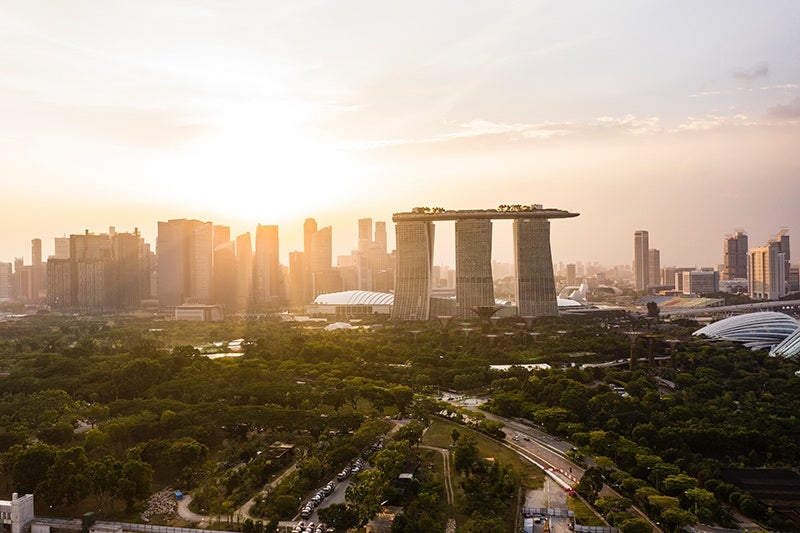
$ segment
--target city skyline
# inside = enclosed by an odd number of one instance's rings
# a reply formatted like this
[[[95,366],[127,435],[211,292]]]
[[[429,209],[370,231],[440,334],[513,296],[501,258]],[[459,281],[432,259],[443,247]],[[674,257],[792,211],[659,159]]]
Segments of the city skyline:
[[[39,240],[39,253],[42,260],[46,261],[48,257],[59,257],[57,240],[69,240],[70,235],[90,234],[97,235],[108,232],[112,228],[117,232],[138,232],[146,243],[151,245],[155,252],[158,230],[150,239],[138,226],[123,228],[112,224],[97,228],[84,228],[78,231],[63,231],[56,235],[23,235],[20,239],[25,247],[18,253],[7,253],[7,257],[0,256],[0,263],[11,263],[22,257],[24,265],[30,265],[33,259],[32,241]],[[348,256],[359,249],[359,223],[367,218],[392,229],[386,232],[387,249],[390,253],[395,247],[395,226],[389,215],[388,221],[367,217],[353,218],[346,226],[350,231],[342,232],[328,223],[326,230],[330,232],[332,262],[335,267],[339,256]],[[785,231],[791,236],[791,227],[775,227],[761,238],[755,238],[752,233],[740,226],[723,234],[715,236],[719,250],[711,251],[712,260],[704,263],[696,260],[683,263],[670,261],[671,253],[661,262],[661,266],[717,268],[724,271],[726,257],[725,242],[730,235],[742,233],[750,237],[750,246],[747,250],[770,240],[778,233]],[[434,265],[455,268],[455,223],[446,220],[437,223],[434,253]],[[514,265],[511,221],[497,220],[491,229],[492,241],[501,245],[492,247],[492,262]],[[280,234],[279,263],[284,266],[290,265],[290,254],[304,251],[303,224],[289,226],[295,231],[299,231],[299,235],[287,234],[283,226],[276,225]],[[607,268],[628,266],[635,270],[635,252],[628,241],[630,259],[626,261],[623,256],[617,261],[603,261],[596,258],[575,254],[559,258],[553,252],[553,264],[579,264],[590,265],[597,264]],[[234,235],[244,236],[248,233],[254,247],[257,226],[271,225],[258,223],[251,227],[223,226]],[[218,223],[226,224],[225,220],[208,220],[217,227]],[[0,246],[0,254],[5,253],[7,248]],[[550,231],[556,235],[559,224]],[[316,220],[311,216],[303,220]],[[556,243],[552,243],[553,249],[557,248]],[[797,260],[793,259],[791,264],[796,264]],[[180,217],[167,217],[171,220]],[[662,241],[659,237],[656,246]]]
[[[329,5],[300,1],[288,5],[239,2],[234,6],[168,1],[131,4],[104,1],[74,17],[74,6],[52,2],[47,9],[17,0],[6,4],[0,27],[0,111],[0,173],[4,181],[0,218],[0,261],[29,256],[30,238],[43,238],[43,256],[52,254],[51,237],[114,226],[128,232],[137,226],[147,242],[155,243],[158,221],[179,217],[222,222],[237,235],[263,224],[281,227],[281,263],[288,264],[288,252],[302,249],[302,222],[309,215],[334,227],[334,255],[348,252],[357,240],[357,217],[389,220],[393,212],[424,204],[455,209],[519,202],[568,207],[582,217],[552,228],[552,250],[555,261],[595,260],[605,264],[631,264],[630,233],[646,227],[664,265],[721,264],[720,236],[743,226],[754,243],[763,243],[781,227],[800,228],[796,199],[800,196],[800,37],[796,30],[800,7],[796,2],[670,2],[564,5],[547,2],[474,4],[455,2],[372,5],[347,1]],[[513,249],[506,228],[493,227],[495,258],[510,262]],[[451,239],[453,231],[441,229],[437,235]]]

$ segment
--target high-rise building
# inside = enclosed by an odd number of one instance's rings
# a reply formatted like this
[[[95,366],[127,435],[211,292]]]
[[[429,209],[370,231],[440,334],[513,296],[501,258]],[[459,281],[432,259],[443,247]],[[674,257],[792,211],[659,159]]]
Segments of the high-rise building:
[[[649,233],[645,230],[637,230],[634,234],[634,261],[633,261],[635,281],[635,289],[638,291],[645,291],[650,284],[649,277]]]
[[[568,263],[570,264],[566,264],[566,286],[575,286],[577,282],[576,273],[576,264],[572,263]]]
[[[392,313],[392,317],[407,320],[428,320],[430,309],[431,275],[434,246],[434,225],[431,221],[421,220],[396,221],[396,237],[398,257],[396,276],[396,290]]]
[[[212,222],[205,222],[193,228],[189,235],[189,298],[192,303],[207,304],[212,302],[213,253],[214,249],[214,228]]]
[[[219,225],[213,224],[213,248],[215,249],[219,246],[231,242],[231,232],[229,226]]]
[[[556,316],[558,312],[550,241],[550,221],[546,218],[515,218],[513,222],[514,251],[516,270],[516,298],[518,313],[521,317],[536,316]]]
[[[710,269],[704,269],[682,272],[682,291],[684,294],[707,295],[714,294],[719,292],[719,272],[709,268]]]
[[[263,225],[259,224],[256,230],[254,276],[254,289],[257,303],[272,306],[278,305],[281,300],[281,276],[279,256],[278,225]]]
[[[289,253],[289,302],[292,308],[297,309],[302,309],[305,303],[305,292],[306,264],[303,252],[295,251]]]
[[[780,252],[784,257],[784,265],[785,277],[788,283],[791,265],[790,241],[788,228],[781,228],[781,229],[774,239],[774,241],[778,243]]]
[[[13,299],[13,267],[12,263],[0,262],[0,301]]]
[[[388,253],[387,242],[387,230],[385,221],[375,221],[375,231],[374,242],[376,246],[378,252],[384,254],[384,255]]]
[[[135,309],[139,307],[143,298],[147,295],[144,288],[150,284],[145,281],[149,275],[149,268],[144,268],[143,264],[145,259],[144,250],[144,242],[136,228],[133,233],[116,233],[112,236],[113,276],[110,289],[112,303],[115,309]]]
[[[48,259],[47,276],[47,284],[48,288],[47,292],[48,302],[51,307],[56,310],[68,310],[73,307],[72,300],[72,271],[69,258],[64,259],[52,257]]]
[[[725,235],[724,246],[723,270],[721,276],[723,280],[743,279],[747,279],[748,253],[748,235],[742,230],[736,230],[734,234]]]
[[[314,298],[314,286],[312,268],[311,264],[313,253],[312,249],[314,236],[317,232],[317,224],[314,218],[307,218],[304,223],[303,229],[304,235],[303,257],[305,270],[303,282],[303,303],[311,302]]]
[[[365,251],[372,242],[373,229],[372,228],[372,218],[363,218],[358,220],[358,251]]]
[[[660,258],[660,251],[657,249],[650,249],[648,252],[648,266],[649,272],[648,276],[650,285],[661,285]]]
[[[213,301],[217,304],[223,305],[228,313],[236,309],[237,305],[236,276],[236,254],[235,241],[229,241],[216,245],[214,252],[213,291]]]
[[[206,284],[202,274],[196,273],[192,283],[192,268],[204,269],[209,278],[208,285],[210,289],[210,266],[207,270],[204,265],[210,265],[210,258],[204,254],[211,254],[212,237],[202,230],[193,237],[193,232],[206,224],[198,220],[176,219],[158,223],[157,250],[159,303],[163,306],[178,306],[201,293]]]
[[[113,262],[112,239],[109,234],[94,234],[86,230],[84,234],[75,234],[70,236],[70,241],[71,297],[68,306],[83,312],[105,312],[115,309],[111,291],[113,280]]]
[[[335,276],[331,273],[332,269],[332,226],[327,226],[314,233],[311,237],[311,256],[305,259],[308,261],[311,274],[311,297],[308,301],[312,300],[321,293],[333,292],[330,288],[331,284],[336,285]]]
[[[455,221],[456,269],[456,315],[461,318],[474,318],[476,315],[472,308],[493,306],[495,304],[491,263],[492,229],[492,219],[459,219]]]
[[[69,259],[70,247],[70,239],[67,237],[56,237],[54,240],[54,251],[55,249],[54,257],[58,259]]]
[[[779,299],[786,294],[787,266],[786,255],[784,251],[783,234],[778,234],[778,238],[770,240],[767,245],[750,249],[749,256],[749,272],[748,285],[751,298],[767,300]],[[785,248],[788,253],[788,234],[786,236]]]
[[[242,309],[246,309],[250,306],[252,299],[253,273],[253,261],[252,240],[249,232],[237,236],[235,243],[236,253],[236,288],[237,308]]]

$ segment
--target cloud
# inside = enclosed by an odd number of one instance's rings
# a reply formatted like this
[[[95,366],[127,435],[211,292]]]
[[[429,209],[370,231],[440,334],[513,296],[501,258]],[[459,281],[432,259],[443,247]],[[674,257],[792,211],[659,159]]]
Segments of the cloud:
[[[769,75],[769,68],[767,64],[760,64],[756,66],[744,71],[740,70],[733,73],[733,77],[736,79],[749,82],[761,78],[767,78]]]
[[[346,148],[358,150],[367,150],[409,145],[420,145],[472,140],[512,142],[521,142],[533,140],[547,140],[566,137],[594,137],[606,135],[645,136],[655,135],[663,131],[658,117],[640,118],[629,114],[619,117],[603,116],[583,123],[571,122],[509,123],[478,119],[452,124],[452,131],[431,136],[414,138],[403,138],[347,143]]]
[[[686,131],[705,131],[733,126],[743,126],[754,125],[757,123],[750,120],[746,115],[740,114],[730,116],[714,115],[708,115],[701,117],[689,117],[687,121],[681,124],[676,128],[670,130],[670,133],[674,133]]]
[[[780,121],[792,121],[800,119],[800,96],[786,104],[782,104],[771,107],[767,110],[766,115],[768,119]]]

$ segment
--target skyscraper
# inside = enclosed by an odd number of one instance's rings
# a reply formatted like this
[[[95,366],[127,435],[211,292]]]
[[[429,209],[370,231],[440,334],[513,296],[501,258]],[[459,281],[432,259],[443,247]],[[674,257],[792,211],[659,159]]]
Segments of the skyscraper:
[[[136,228],[133,233],[116,233],[111,237],[112,245],[113,266],[110,291],[112,304],[115,309],[135,309],[139,307],[143,296],[143,277],[146,271],[142,268],[144,242]]]
[[[236,309],[237,303],[236,280],[236,250],[234,241],[227,241],[216,246],[214,250],[213,292],[213,301],[218,304],[223,305],[228,313]]]
[[[365,251],[372,242],[372,237],[373,233],[372,226],[372,218],[363,218],[358,220],[358,251]]]
[[[766,246],[751,248],[749,255],[749,272],[748,285],[751,298],[768,300],[777,299],[785,295],[786,269],[785,255],[781,252],[781,241],[771,240]]]
[[[648,266],[649,272],[648,276],[650,285],[659,285],[661,282],[660,259],[660,251],[657,249],[650,249],[648,252]]]
[[[558,315],[550,240],[550,221],[546,218],[514,218],[513,223],[514,252],[516,275],[516,298],[519,315],[523,317],[536,316],[554,316]]]
[[[279,256],[278,225],[264,225],[258,224],[256,233],[254,274],[255,278],[254,285],[257,304],[277,305],[280,301],[281,289],[281,278]]]
[[[455,221],[456,271],[456,313],[459,318],[474,318],[476,315],[472,308],[493,306],[495,304],[491,263],[492,229],[492,219],[459,219]]]
[[[210,287],[210,258],[212,242],[209,228],[208,234],[202,230],[193,237],[192,233],[206,224],[198,220],[175,219],[165,222],[158,221],[157,247],[159,302],[161,306],[177,306],[183,304],[190,298],[195,298],[200,295],[206,286]],[[196,273],[192,286],[192,266],[203,269],[204,274]],[[208,285],[205,284],[205,272],[208,276]]]
[[[41,239],[35,238],[32,242],[31,280],[30,295],[30,301],[34,302],[38,302],[42,295],[41,293],[44,288],[45,283],[44,272],[45,266],[42,262],[42,243]]]
[[[749,276],[747,275],[748,257],[748,235],[742,230],[736,230],[734,234],[725,235],[722,279],[726,280],[739,279],[745,279]]]
[[[572,286],[576,285],[577,281],[576,274],[576,264],[572,263],[566,265],[566,286]]]
[[[317,232],[317,224],[314,218],[307,218],[304,222],[303,230],[304,234],[304,240],[303,255],[304,267],[303,292],[303,303],[311,302],[314,298],[314,287],[312,267],[313,241],[314,236]]]
[[[237,236],[235,243],[236,253],[236,290],[237,308],[242,309],[247,309],[250,305],[252,297],[253,273],[253,260],[252,243],[250,233],[248,232]]]
[[[189,235],[189,297],[192,303],[212,303],[212,296],[213,257],[214,245],[214,228],[212,222],[206,222],[198,225],[192,229]]]
[[[635,288],[638,291],[645,291],[650,284],[649,277],[649,233],[645,230],[637,230],[634,234],[634,266]]]
[[[9,300],[13,297],[13,267],[11,263],[0,262],[0,301]]]
[[[431,277],[434,244],[434,225],[431,221],[419,220],[396,221],[396,236],[398,257],[396,279],[396,290],[392,313],[392,317],[406,320],[429,320],[430,309]]]

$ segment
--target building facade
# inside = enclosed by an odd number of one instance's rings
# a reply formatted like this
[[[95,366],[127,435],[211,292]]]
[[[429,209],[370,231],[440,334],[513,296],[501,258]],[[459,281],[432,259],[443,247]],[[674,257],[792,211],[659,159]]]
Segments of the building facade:
[[[645,291],[650,284],[649,277],[650,272],[649,263],[649,233],[645,230],[637,230],[634,234],[634,258],[633,265],[634,269],[635,289],[638,291]]]
[[[726,235],[724,242],[724,247],[723,268],[721,276],[722,280],[745,279],[748,277],[748,236],[744,231],[738,230],[735,233]]]
[[[456,302],[456,316],[460,318],[475,318],[473,308],[481,306],[491,306],[495,305],[491,260],[492,234],[492,221],[488,219],[460,219],[455,221]]]

